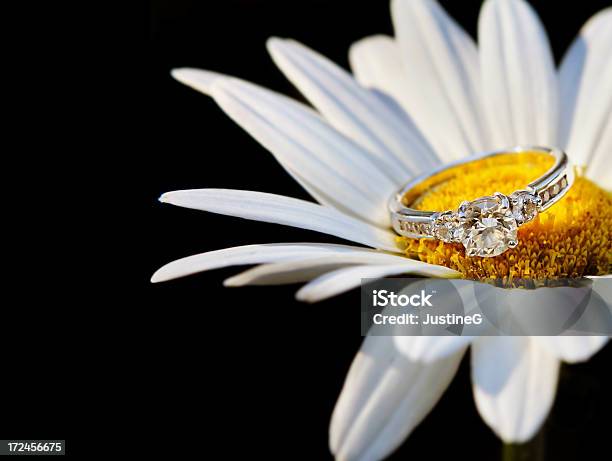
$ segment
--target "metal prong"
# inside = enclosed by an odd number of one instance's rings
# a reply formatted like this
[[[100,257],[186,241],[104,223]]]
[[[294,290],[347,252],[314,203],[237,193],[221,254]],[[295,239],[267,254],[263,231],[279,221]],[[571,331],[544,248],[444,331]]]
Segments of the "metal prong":
[[[465,216],[465,211],[470,204],[470,202],[468,201],[463,201],[458,208],[457,212],[461,217]]]
[[[499,192],[495,192],[494,195],[496,197],[499,199],[502,207],[508,209],[510,206],[509,200],[507,196]]]

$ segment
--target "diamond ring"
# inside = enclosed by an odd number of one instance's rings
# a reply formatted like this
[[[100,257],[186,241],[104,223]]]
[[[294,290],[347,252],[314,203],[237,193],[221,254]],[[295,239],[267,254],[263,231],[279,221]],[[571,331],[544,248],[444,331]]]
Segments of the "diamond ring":
[[[531,146],[519,146],[512,148],[489,152],[447,165],[412,180],[390,198],[389,207],[393,228],[398,234],[411,238],[427,238],[463,244],[467,256],[488,257],[497,256],[518,245],[517,228],[534,219],[537,215],[550,207],[565,195],[573,183],[574,175],[566,154],[561,149]],[[527,185],[524,189],[518,190],[507,196],[498,192],[492,195],[461,203],[457,210],[435,211],[422,211],[414,208],[426,192],[440,185],[459,174],[456,168],[491,157],[524,153],[550,154],[555,160],[554,165],[539,178]]]

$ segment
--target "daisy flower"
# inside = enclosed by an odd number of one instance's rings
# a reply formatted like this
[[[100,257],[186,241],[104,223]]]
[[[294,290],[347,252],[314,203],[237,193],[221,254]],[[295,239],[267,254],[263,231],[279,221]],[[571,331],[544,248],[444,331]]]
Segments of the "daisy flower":
[[[612,257],[609,234],[612,226],[612,169],[609,165],[612,146],[612,9],[603,10],[587,22],[556,70],[544,28],[532,8],[523,0],[486,0],[482,7],[478,28],[478,44],[433,0],[393,0],[391,6],[395,36],[372,36],[355,43],[349,51],[352,75],[311,49],[290,39],[271,38],[267,45],[274,62],[311,103],[312,108],[252,83],[214,72],[185,68],[173,70],[175,79],[214,98],[222,110],[266,148],[317,203],[249,190],[202,189],[167,192],[159,200],[173,205],[322,232],[360,245],[301,243],[256,244],[203,253],[169,263],[153,274],[153,283],[204,271],[234,265],[259,265],[224,281],[227,286],[307,282],[297,293],[297,299],[313,303],[359,286],[362,279],[408,274],[432,277],[461,277],[478,280],[495,279],[609,276]],[[538,431],[554,400],[560,362],[585,361],[605,344],[607,337],[374,337],[366,338],[350,370],[330,424],[330,449],[341,460],[375,460],[384,458],[400,444],[435,405],[451,381],[464,354],[470,349],[474,398],[481,416],[497,435],[506,442],[525,442]],[[558,204],[519,230],[520,245],[494,258],[468,258],[456,244],[399,237],[392,233],[386,203],[392,193],[414,176],[476,153],[516,145],[558,146],[564,149],[580,170],[573,188]],[[424,209],[449,209],[461,201],[498,190],[506,194],[530,181],[548,166],[535,156],[494,170],[486,169],[454,179],[425,198]],[[537,303],[537,289],[526,295]]]

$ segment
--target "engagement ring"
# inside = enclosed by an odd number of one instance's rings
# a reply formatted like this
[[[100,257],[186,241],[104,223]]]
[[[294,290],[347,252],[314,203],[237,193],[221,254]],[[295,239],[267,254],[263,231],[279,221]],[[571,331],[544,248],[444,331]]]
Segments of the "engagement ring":
[[[526,146],[512,148],[490,152],[448,165],[416,178],[408,183],[390,199],[389,206],[393,228],[398,234],[411,238],[431,238],[443,241],[464,244],[466,256],[491,257],[496,256],[518,245],[517,228],[534,219],[537,215],[550,207],[564,196],[572,185],[574,176],[566,154],[559,149],[553,148]],[[461,173],[461,169],[484,159],[506,155],[510,156],[527,152],[547,154],[555,158],[555,164],[539,178],[527,185],[524,189],[518,190],[507,196],[499,192],[473,200],[461,202],[457,210],[426,211],[415,209],[420,199],[429,191]]]

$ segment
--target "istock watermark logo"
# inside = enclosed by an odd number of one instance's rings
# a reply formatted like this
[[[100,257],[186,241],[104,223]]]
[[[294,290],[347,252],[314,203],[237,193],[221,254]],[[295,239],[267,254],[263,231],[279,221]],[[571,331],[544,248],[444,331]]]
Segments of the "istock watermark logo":
[[[439,279],[394,277],[385,279],[362,279],[361,296],[361,335],[384,336],[506,336],[604,335],[612,336],[612,279],[572,279],[541,282],[527,279],[517,287],[507,288],[487,283],[458,279]]]
[[[378,290],[374,289],[372,292],[372,305],[376,307],[385,307],[389,306],[396,307],[404,307],[408,306],[419,307],[433,307],[433,306],[430,300],[437,291],[431,291],[428,295],[423,289],[417,294],[408,295],[408,294],[399,294],[388,290]]]

